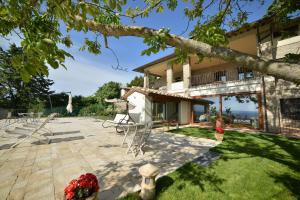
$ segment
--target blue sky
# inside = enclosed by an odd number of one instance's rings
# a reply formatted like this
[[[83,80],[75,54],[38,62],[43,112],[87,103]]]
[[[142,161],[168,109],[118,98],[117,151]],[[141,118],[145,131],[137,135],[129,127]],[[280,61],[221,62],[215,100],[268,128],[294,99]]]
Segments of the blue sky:
[[[116,66],[116,60],[112,53],[108,49],[102,48],[102,55],[93,55],[87,52],[78,50],[82,43],[85,37],[91,37],[91,33],[86,35],[82,33],[72,32],[71,35],[73,39],[73,46],[68,50],[75,58],[75,60],[68,59],[66,62],[67,70],[62,68],[55,70],[51,68],[49,78],[54,80],[55,84],[51,88],[57,92],[66,91],[71,91],[73,94],[86,96],[94,94],[98,87],[104,83],[110,81],[116,81],[124,84],[128,82],[135,76],[141,74],[133,72],[132,69],[166,55],[172,53],[172,49],[168,49],[165,51],[149,56],[140,56],[141,51],[147,48],[147,46],[143,44],[143,40],[140,38],[128,37],[123,37],[119,39],[109,38],[109,46],[114,50],[118,57],[122,67],[128,68],[128,72],[121,71],[117,71],[111,68],[112,65]],[[127,20],[124,21],[125,24],[131,24],[145,26],[153,28],[161,28],[163,27],[171,29],[171,33],[179,34],[186,28],[187,18],[184,16],[183,9],[189,5],[179,0],[179,5],[175,11],[166,10],[162,13],[152,13],[148,18],[138,19],[133,23]],[[249,17],[249,23],[262,17],[271,1],[267,0],[263,6],[257,3],[252,3],[247,6],[248,11],[253,13]],[[0,46],[6,48],[13,42],[19,44],[20,39],[12,34],[10,42],[1,38],[0,39]],[[213,8],[207,12],[214,13],[216,10]],[[192,27],[193,23],[191,23],[190,30]]]

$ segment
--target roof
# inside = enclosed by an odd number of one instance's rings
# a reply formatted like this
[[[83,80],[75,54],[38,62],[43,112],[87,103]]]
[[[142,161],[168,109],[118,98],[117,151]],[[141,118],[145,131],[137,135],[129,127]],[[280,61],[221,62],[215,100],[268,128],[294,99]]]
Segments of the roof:
[[[213,104],[213,102],[208,100],[202,99],[193,99],[192,97],[180,95],[179,94],[169,93],[165,91],[153,89],[140,87],[132,87],[127,89],[129,89],[123,96],[124,99],[126,99],[132,94],[135,92],[141,93],[148,96],[155,96],[168,97],[185,100],[189,101],[193,101],[206,104]]]
[[[251,23],[247,23],[245,24],[241,27],[237,29],[226,33],[226,34],[228,37],[232,37],[249,31],[258,27],[259,26],[265,25],[273,21],[273,16],[269,16],[258,20]],[[132,70],[134,71],[143,73],[145,69],[151,66],[156,64],[161,63],[168,60],[176,57],[177,56],[173,53],[145,64],[134,69]],[[298,18],[294,18],[293,21],[300,20],[300,17],[296,17]]]
[[[157,95],[173,97],[178,98],[192,100],[192,98],[191,97],[183,96],[178,94],[170,93],[165,92],[165,91],[153,89],[140,87],[134,87],[136,86],[129,88],[129,90],[128,92],[124,94],[123,98],[128,99],[126,98],[132,94],[132,93],[136,92],[141,93],[147,95],[155,94]]]

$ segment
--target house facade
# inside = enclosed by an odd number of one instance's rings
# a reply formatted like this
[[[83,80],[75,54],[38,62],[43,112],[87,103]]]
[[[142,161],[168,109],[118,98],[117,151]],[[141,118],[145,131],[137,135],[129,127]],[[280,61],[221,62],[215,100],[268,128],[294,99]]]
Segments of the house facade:
[[[218,109],[222,113],[222,97],[229,96],[250,95],[256,97],[257,101],[258,113],[257,120],[259,129],[269,132],[286,132],[291,133],[295,132],[300,133],[300,87],[290,82],[281,80],[252,71],[245,67],[238,64],[214,58],[205,58],[199,63],[197,56],[191,54],[185,64],[173,64],[169,61],[175,60],[175,54],[169,55],[134,69],[134,71],[139,72],[144,74],[144,88],[158,91],[162,94],[167,94],[180,96],[188,99],[183,99],[172,105],[177,108],[177,114],[186,120],[179,121],[182,125],[196,122],[193,111],[194,105],[204,106],[203,110],[208,111],[209,102],[205,107],[202,102],[197,102],[198,99],[202,100],[209,97],[215,97],[219,98]],[[282,59],[288,54],[300,54],[300,18],[295,19],[284,27],[279,27],[274,23],[272,18],[265,18],[227,34],[229,39],[229,48],[253,55],[268,59]],[[160,103],[151,97],[146,104],[149,108],[149,117],[154,116],[154,110],[161,106]],[[149,75],[159,77],[154,84],[149,84]],[[163,106],[165,110],[169,109],[173,106],[166,106],[167,98],[165,98]],[[127,95],[130,101],[131,97]]]

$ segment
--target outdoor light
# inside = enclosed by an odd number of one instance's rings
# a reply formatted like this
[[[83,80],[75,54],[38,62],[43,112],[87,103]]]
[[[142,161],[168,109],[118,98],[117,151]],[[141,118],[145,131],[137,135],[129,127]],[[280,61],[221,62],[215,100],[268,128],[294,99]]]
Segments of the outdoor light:
[[[159,169],[155,166],[149,163],[139,168],[139,172],[142,176],[142,179],[140,197],[144,200],[151,200],[155,198],[155,178],[159,173]]]

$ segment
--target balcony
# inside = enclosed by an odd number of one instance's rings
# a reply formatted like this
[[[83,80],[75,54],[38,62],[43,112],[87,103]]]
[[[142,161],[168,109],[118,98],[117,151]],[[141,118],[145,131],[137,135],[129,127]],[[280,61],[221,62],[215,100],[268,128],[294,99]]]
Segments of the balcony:
[[[273,56],[277,59],[283,58],[285,55],[290,53],[295,54],[299,54],[300,52],[300,47],[299,49],[300,43],[300,36],[295,36],[293,37],[281,40],[275,39],[273,47],[272,46],[270,41],[269,41],[262,44],[261,43],[262,57],[270,59],[272,59],[272,55]]]
[[[225,71],[210,72],[202,73],[196,75],[192,75],[191,80],[191,86],[194,87],[202,85],[211,84],[223,84],[229,81],[232,82],[241,82],[239,81],[245,82],[258,79],[261,78],[259,74],[248,70],[243,68],[233,68],[233,69]]]
[[[180,82],[176,82],[172,83],[171,88],[172,91],[179,91],[184,89],[183,81],[178,81]]]

